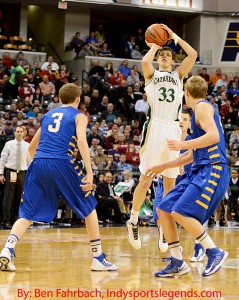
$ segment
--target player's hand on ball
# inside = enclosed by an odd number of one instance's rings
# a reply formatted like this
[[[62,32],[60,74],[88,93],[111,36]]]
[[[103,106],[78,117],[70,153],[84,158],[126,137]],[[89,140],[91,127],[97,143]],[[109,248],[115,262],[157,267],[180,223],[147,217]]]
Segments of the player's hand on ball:
[[[145,41],[148,47],[151,48],[154,46],[156,49],[157,47],[157,50],[161,49],[162,47],[154,43],[150,43],[146,41]]]
[[[164,24],[160,24],[162,28],[166,30],[167,31],[169,35],[169,39],[171,39],[173,34],[173,32],[169,27]]]
[[[153,178],[158,174],[162,173],[164,170],[164,168],[160,165],[156,165],[151,167],[146,171],[146,176],[152,177]]]
[[[169,150],[180,151],[181,149],[181,142],[176,140],[167,140],[167,143]]]

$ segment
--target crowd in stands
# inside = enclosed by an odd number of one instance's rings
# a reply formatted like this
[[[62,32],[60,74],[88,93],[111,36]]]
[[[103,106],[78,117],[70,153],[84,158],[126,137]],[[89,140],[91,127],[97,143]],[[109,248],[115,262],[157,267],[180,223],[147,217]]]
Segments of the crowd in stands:
[[[149,107],[144,89],[144,78],[136,65],[132,65],[128,59],[123,59],[121,64],[117,69],[110,60],[106,65],[101,65],[95,56],[92,60],[92,66],[89,72],[88,84],[84,83],[82,87],[81,102],[78,109],[88,117],[87,139],[91,158],[92,167],[95,177],[95,193],[101,206],[98,211],[100,219],[105,221],[110,219],[108,212],[111,207],[115,213],[114,217],[117,222],[124,220],[124,216],[128,214],[133,190],[140,174],[138,168],[140,161],[139,152],[142,139],[142,128],[149,112]],[[5,52],[0,61],[0,95],[2,103],[2,110],[0,114],[0,151],[6,142],[14,138],[14,129],[19,125],[25,128],[25,141],[30,142],[40,125],[41,118],[47,111],[61,105],[58,95],[59,90],[66,82],[73,82],[79,84],[71,72],[64,64],[58,65],[51,56],[41,65],[37,62],[30,66],[21,51],[16,57],[11,57],[9,52]],[[239,166],[239,158],[238,154],[239,146],[239,77],[232,74],[225,74],[218,68],[215,74],[208,74],[207,69],[203,67],[200,74],[208,83],[208,99],[219,112],[221,117],[221,121],[225,131],[225,138],[227,146],[229,167],[237,170]],[[92,55],[103,56],[110,56],[101,26],[98,32],[91,32],[90,36],[84,43],[80,38],[80,33],[77,33],[72,42],[78,57],[83,50],[92,51]],[[141,55],[146,51],[140,30],[137,37],[130,39],[127,49],[130,58],[134,50],[141,49]],[[115,195],[110,187],[126,180],[131,180],[131,187],[120,196]],[[76,149],[73,157],[84,167],[80,155]],[[238,202],[233,201],[233,209],[238,219]],[[106,191],[111,199],[111,204],[104,204]],[[177,60],[181,61],[185,55],[180,49]],[[190,111],[183,102],[182,111]],[[190,77],[197,74],[189,73],[185,81]],[[238,195],[239,199],[239,179],[238,182]],[[107,213],[103,210],[107,206]],[[229,190],[228,200],[231,194]]]

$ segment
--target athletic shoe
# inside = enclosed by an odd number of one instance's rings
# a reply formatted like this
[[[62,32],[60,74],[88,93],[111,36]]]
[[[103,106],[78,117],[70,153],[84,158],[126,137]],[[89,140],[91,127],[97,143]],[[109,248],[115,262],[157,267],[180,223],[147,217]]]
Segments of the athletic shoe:
[[[206,252],[203,246],[199,243],[197,244],[195,244],[194,249],[194,253],[191,259],[190,258],[190,262],[199,262],[203,261],[204,257],[206,254]]]
[[[129,219],[126,223],[128,231],[128,238],[129,242],[134,249],[140,249],[141,247],[141,242],[139,234],[139,226],[137,222],[137,225],[135,225],[130,222],[130,220]]]
[[[207,265],[203,273],[202,272],[202,276],[207,276],[211,275],[219,270],[222,265],[227,258],[228,256],[228,252],[216,247],[216,248],[207,249],[206,252],[208,259]]]
[[[180,260],[173,257],[171,257],[171,259],[170,263],[166,268],[161,271],[155,273],[155,277],[170,277],[181,276],[186,274],[190,272],[190,269],[184,260]]]
[[[91,267],[91,271],[116,271],[118,270],[118,266],[107,261],[106,259],[106,255],[103,253],[98,257],[94,257]]]
[[[168,244],[166,240],[161,226],[159,228],[159,235],[158,246],[159,250],[163,253],[167,251],[168,249]]]
[[[0,269],[3,271],[12,271],[12,272],[16,271],[16,268],[14,264],[13,263],[14,257],[16,256],[13,248],[8,248],[4,247],[0,255]]]

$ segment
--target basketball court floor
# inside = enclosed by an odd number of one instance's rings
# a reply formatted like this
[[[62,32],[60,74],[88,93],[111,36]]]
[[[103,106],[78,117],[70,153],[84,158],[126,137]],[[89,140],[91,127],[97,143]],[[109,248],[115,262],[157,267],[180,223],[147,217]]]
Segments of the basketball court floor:
[[[128,244],[126,228],[124,224],[120,227],[101,227],[101,234],[103,250],[108,256],[109,260],[119,265],[119,270],[115,272],[91,272],[90,268],[92,260],[91,250],[85,228],[48,228],[44,227],[29,229],[26,233],[24,238],[16,247],[16,255],[15,264],[17,269],[16,273],[6,272],[0,272],[0,300],[45,299],[49,300],[72,299],[115,299],[122,300],[169,299],[215,299],[234,300],[239,299],[239,227],[234,229],[223,228],[208,230],[209,233],[219,247],[225,249],[229,252],[229,256],[224,266],[214,275],[207,277],[200,276],[207,261],[200,263],[190,263],[189,259],[193,255],[194,239],[184,230],[180,228],[181,244],[184,250],[184,258],[191,268],[191,272],[183,277],[167,279],[154,278],[154,273],[165,267],[167,263],[162,261],[162,257],[168,257],[169,253],[161,254],[157,247],[157,231],[155,227],[139,227],[143,245],[140,250],[135,250]],[[9,231],[1,229],[0,234],[1,247],[3,246]]]

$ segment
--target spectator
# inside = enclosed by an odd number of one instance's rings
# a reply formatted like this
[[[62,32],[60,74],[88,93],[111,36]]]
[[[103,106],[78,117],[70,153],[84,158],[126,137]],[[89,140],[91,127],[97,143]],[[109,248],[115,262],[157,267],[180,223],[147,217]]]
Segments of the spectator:
[[[175,57],[175,61],[176,63],[180,63],[186,58],[186,54],[185,54],[183,49],[181,47],[178,52],[179,53],[176,53]]]
[[[32,140],[36,132],[37,131],[33,128],[29,128],[28,133],[28,134],[25,139],[26,142],[30,143]]]
[[[124,182],[129,184],[129,187],[123,192],[122,197],[124,201],[126,212],[126,214],[130,215],[130,206],[132,202],[133,196],[132,189],[134,188],[135,184],[135,182],[133,178],[132,172],[128,170],[124,170],[126,171],[123,171],[123,175],[124,179],[123,180]]]
[[[25,70],[19,65],[15,59],[13,59],[12,62],[11,73],[9,81],[3,86],[2,90],[4,99],[17,99],[18,93],[18,88],[21,84],[21,76],[25,75]]]
[[[107,154],[107,158],[106,161],[101,163],[99,167],[99,170],[104,172],[109,171],[112,173],[113,177],[112,182],[115,183],[117,182],[118,174],[118,166],[116,162],[114,162],[114,158],[113,154]]]
[[[97,154],[97,147],[99,143],[99,140],[96,138],[92,138],[91,143],[91,145],[89,149],[90,153],[90,157],[94,158],[93,157]]]
[[[118,67],[118,71],[124,75],[126,79],[130,74],[130,70],[131,70],[128,66],[128,60],[124,60],[121,66]]]
[[[148,113],[149,109],[149,105],[147,99],[147,95],[145,92],[143,95],[143,98],[136,101],[135,106],[136,117],[139,120],[141,127],[146,120],[146,117]]]
[[[205,81],[209,84],[210,84],[210,76],[207,72],[207,68],[203,67],[205,68],[202,68],[202,70],[199,74],[200,77],[201,75],[202,79],[203,77]]]
[[[239,127],[236,127],[234,131],[231,134],[229,141],[229,148],[232,149],[234,144],[239,145]],[[237,147],[238,149],[238,146]]]
[[[121,154],[120,157],[118,164],[119,174],[119,179],[122,180],[123,180],[123,171],[128,170],[132,171],[132,166],[130,164],[126,163],[126,156],[125,154]]]
[[[14,139],[14,130],[13,130],[11,121],[6,121],[4,132],[5,132],[6,140],[6,141],[10,141],[10,140]]]
[[[107,43],[103,43],[102,49],[100,50],[99,51],[99,56],[104,57],[111,57],[113,56],[110,49],[108,49],[108,45]]]
[[[91,143],[93,138],[95,138],[99,141],[99,145],[103,146],[104,145],[104,141],[102,135],[103,137],[103,132],[101,137],[100,133],[99,135],[98,132],[98,128],[96,126],[92,126],[91,129],[91,130],[87,135],[87,141],[90,148]]]
[[[103,152],[103,147],[100,145],[98,145],[97,148],[97,153],[93,158],[94,162],[97,167],[99,167],[101,163],[106,162],[107,158],[107,154],[106,156]]]
[[[53,95],[56,93],[55,85],[51,82],[48,80],[48,76],[46,75],[44,75],[42,79],[43,79],[43,80],[39,85],[41,92],[41,93],[43,96],[44,100],[52,100]]]
[[[139,76],[139,74],[132,69],[130,70],[130,74],[127,78],[126,81],[128,85],[134,86],[135,83],[140,81]]]
[[[138,45],[134,45],[136,46],[132,49],[131,54],[131,58],[134,59],[141,60],[143,57],[143,55],[140,51],[140,47]]]
[[[58,95],[54,95],[53,100],[53,101],[48,104],[47,109],[48,110],[50,110],[54,108],[59,107],[62,105],[59,99],[59,96]]]
[[[91,47],[86,43],[85,42],[82,46],[82,47],[77,56],[78,57],[93,56],[94,56],[94,55],[93,51],[89,48]]]
[[[135,146],[133,143],[130,143],[128,147],[128,149],[126,153],[126,162],[133,166],[138,166],[140,163],[139,152],[136,151]]]
[[[229,155],[228,160],[229,162],[229,166],[230,168],[234,166],[239,160],[238,149],[238,144],[234,144],[236,145],[233,145],[231,151],[231,155]]]
[[[103,181],[98,183],[97,185],[96,192],[96,197],[99,202],[100,208],[101,206],[100,213],[98,210],[97,213],[101,214],[97,217],[101,220],[106,223],[109,223],[111,217],[114,222],[118,223],[122,223],[122,218],[119,203],[122,207],[123,203],[123,199],[115,195],[113,188],[111,186],[113,176],[111,172],[107,171],[104,175],[104,177]],[[113,209],[114,213],[114,216],[110,215],[110,209]]]
[[[227,89],[228,83],[227,76],[226,74],[222,74],[222,75],[221,79],[218,80],[214,86],[213,92],[214,90],[214,92],[216,91],[218,86],[224,86],[226,87],[226,91]]]
[[[133,49],[134,49],[135,45],[135,38],[132,36],[130,36],[128,41],[126,43],[125,50],[125,54],[127,58],[131,58],[131,54]]]
[[[99,51],[100,44],[98,40],[95,36],[95,33],[92,31],[91,31],[89,36],[86,40],[86,42],[90,47],[93,51],[95,56],[96,54],[97,56],[98,49]]]
[[[19,87],[18,92],[18,99],[22,100],[26,98],[27,97],[29,97],[29,100],[32,105],[33,97],[33,91],[31,87],[28,83],[28,79],[26,77],[23,81],[22,85],[23,86]]]
[[[99,61],[95,59],[95,60],[92,61],[92,67],[89,71],[89,76],[90,84],[92,88],[93,89],[98,87],[99,89],[100,85],[100,81],[105,75],[105,71],[104,67],[100,66]]]
[[[59,65],[55,62],[54,63],[53,56],[48,56],[48,57],[47,61],[42,64],[41,69],[42,70],[47,70],[49,63],[52,67],[52,70],[53,72],[59,69]]]
[[[213,74],[211,79],[213,87],[215,85],[218,80],[222,78],[222,76],[221,69],[219,68],[215,71],[217,72]]]
[[[76,33],[71,42],[72,47],[74,50],[76,54],[76,58],[79,57],[79,52],[80,52],[82,48],[85,43],[84,42],[80,37],[80,32],[76,32]]]
[[[117,114],[115,110],[114,112],[114,105],[112,103],[108,103],[107,108],[107,110],[102,113],[101,117],[105,119],[107,125],[111,123],[114,123],[115,118],[116,120]]]
[[[107,110],[108,100],[108,96],[104,95],[102,98],[102,101],[96,105],[96,109],[98,113],[96,113],[100,116],[103,112]]]
[[[106,34],[103,30],[103,26],[101,24],[100,26],[99,24],[98,29],[95,33],[95,37],[98,41],[100,45],[104,45],[102,44],[105,43],[106,39]]]

